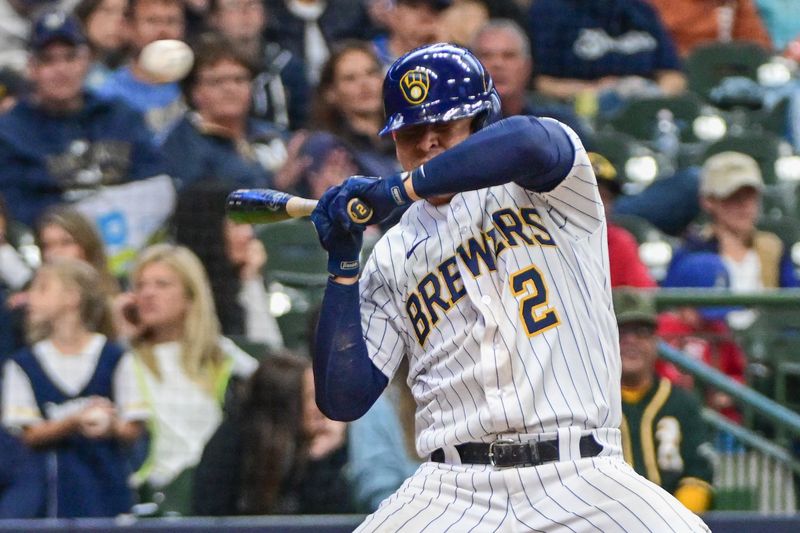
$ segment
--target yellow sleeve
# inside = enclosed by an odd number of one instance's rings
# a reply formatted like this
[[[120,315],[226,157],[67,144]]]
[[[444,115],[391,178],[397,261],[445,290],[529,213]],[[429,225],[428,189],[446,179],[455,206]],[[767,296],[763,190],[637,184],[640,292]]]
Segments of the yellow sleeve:
[[[712,487],[706,482],[696,478],[684,478],[675,492],[674,495],[681,503],[691,511],[700,514],[710,509],[712,497]]]

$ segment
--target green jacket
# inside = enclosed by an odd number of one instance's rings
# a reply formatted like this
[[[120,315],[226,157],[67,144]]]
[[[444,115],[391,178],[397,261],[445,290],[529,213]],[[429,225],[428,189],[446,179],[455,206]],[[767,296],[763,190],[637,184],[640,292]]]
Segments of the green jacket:
[[[684,483],[701,484],[710,489],[713,471],[709,456],[712,449],[708,439],[708,429],[700,415],[701,406],[697,399],[685,390],[673,387],[668,379],[656,378],[652,387],[635,403],[622,402],[623,419],[621,427],[624,458],[640,474],[659,485],[672,494]]]

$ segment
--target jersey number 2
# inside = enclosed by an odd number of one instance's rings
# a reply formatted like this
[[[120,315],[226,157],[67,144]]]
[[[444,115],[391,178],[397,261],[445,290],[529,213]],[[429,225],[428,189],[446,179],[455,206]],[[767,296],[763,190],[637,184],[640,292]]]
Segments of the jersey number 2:
[[[531,266],[512,274],[510,278],[510,284],[513,295],[518,298],[524,296],[519,300],[521,320],[529,337],[537,335],[560,324],[560,320],[556,309],[547,309],[548,301],[547,288],[541,273],[535,266]]]

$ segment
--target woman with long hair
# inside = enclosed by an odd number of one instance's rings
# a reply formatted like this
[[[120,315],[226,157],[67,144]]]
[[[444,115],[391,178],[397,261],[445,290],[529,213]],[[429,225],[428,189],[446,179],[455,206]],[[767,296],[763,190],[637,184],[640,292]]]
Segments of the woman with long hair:
[[[35,234],[37,244],[41,252],[42,259],[45,263],[57,258],[71,258],[83,260],[90,264],[99,274],[101,278],[101,285],[108,296],[115,296],[120,290],[119,283],[110,270],[103,242],[97,230],[90,220],[74,209],[67,206],[56,206],[45,211],[37,222]]]
[[[266,357],[245,387],[243,398],[237,409],[225,421],[207,445],[197,471],[193,508],[196,514],[204,515],[345,513],[353,510],[344,471],[347,457],[345,438],[345,424],[326,419],[316,406],[310,360],[289,354],[279,354]]]
[[[162,493],[161,511],[188,512],[193,470],[200,458],[203,448],[222,420],[222,404],[231,377],[249,378],[258,363],[221,335],[207,275],[199,259],[187,248],[168,244],[158,244],[145,249],[138,259],[131,275],[133,291],[132,306],[126,314],[135,324],[136,329],[130,340],[136,359],[140,383],[152,411],[151,441],[149,458],[137,474],[136,481],[143,486],[145,496],[150,491]]]

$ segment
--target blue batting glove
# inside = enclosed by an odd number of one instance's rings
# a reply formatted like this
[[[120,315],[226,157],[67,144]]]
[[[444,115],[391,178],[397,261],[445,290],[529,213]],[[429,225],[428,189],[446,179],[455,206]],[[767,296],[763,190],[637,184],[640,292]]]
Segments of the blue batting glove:
[[[335,204],[342,202],[341,187],[337,186],[329,189],[322,197],[311,215],[311,220],[315,227],[321,244],[328,253],[328,272],[335,276],[350,277],[358,277],[360,266],[359,260],[363,239],[364,225],[353,224],[348,228],[343,227],[335,215],[336,209]]]
[[[399,173],[383,178],[360,176],[353,176],[346,179],[341,186],[345,201],[344,215],[349,221],[349,216],[346,211],[346,203],[352,198],[357,198],[363,201],[373,209],[374,213],[369,223],[376,224],[386,220],[396,209],[408,207],[413,201],[405,191],[403,179],[408,173]],[[356,224],[351,222],[349,226],[344,222],[345,228]]]

